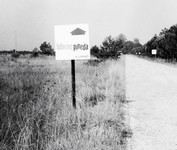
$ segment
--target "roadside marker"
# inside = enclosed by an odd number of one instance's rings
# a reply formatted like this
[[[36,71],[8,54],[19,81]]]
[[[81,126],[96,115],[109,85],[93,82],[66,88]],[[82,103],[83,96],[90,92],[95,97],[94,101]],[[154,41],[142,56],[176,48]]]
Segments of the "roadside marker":
[[[156,49],[152,49],[151,52],[153,56],[154,54],[156,59],[157,50]]]

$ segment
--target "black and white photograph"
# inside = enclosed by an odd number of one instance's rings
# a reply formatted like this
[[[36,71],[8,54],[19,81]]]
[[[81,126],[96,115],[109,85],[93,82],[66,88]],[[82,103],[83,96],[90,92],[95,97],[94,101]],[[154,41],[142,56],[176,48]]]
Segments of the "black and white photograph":
[[[177,150],[177,0],[0,0],[0,150]]]

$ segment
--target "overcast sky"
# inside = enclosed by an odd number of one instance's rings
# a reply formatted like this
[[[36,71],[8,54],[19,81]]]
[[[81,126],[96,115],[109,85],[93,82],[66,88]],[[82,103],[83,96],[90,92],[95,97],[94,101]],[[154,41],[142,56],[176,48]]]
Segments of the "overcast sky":
[[[39,47],[42,42],[46,41],[51,43],[54,48],[54,25],[76,24],[80,24],[85,23],[89,24],[90,32],[90,46],[96,45],[95,44],[99,46],[106,36],[111,35],[114,37],[122,33],[126,36],[128,40],[133,40],[134,38],[138,38],[142,44],[146,43],[154,34],[158,34],[164,27],[168,28],[173,25],[177,23],[177,0],[0,0],[0,50],[5,49],[9,50],[15,48],[15,32],[17,39],[17,48],[20,50],[31,50],[36,47]]]

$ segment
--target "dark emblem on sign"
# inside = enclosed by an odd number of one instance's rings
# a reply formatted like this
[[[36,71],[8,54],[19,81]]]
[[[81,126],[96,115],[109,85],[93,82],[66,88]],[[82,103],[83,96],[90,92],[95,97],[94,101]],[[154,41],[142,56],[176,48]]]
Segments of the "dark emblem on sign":
[[[84,35],[86,31],[83,30],[79,28],[77,28],[70,33],[73,35]]]

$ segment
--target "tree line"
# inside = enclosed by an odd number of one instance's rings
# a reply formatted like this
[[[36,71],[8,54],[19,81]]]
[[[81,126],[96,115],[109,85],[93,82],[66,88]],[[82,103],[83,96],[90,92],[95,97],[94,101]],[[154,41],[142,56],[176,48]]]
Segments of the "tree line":
[[[111,58],[115,59],[119,58],[119,57],[122,53],[125,54],[131,53],[133,51],[138,48],[140,48],[143,46],[140,43],[138,38],[135,38],[133,41],[127,40],[125,35],[123,34],[121,34],[115,37],[110,36],[106,37],[102,43],[99,47],[97,46],[96,45],[91,48],[91,55],[96,57],[100,59],[106,59]]]
[[[36,57],[40,54],[47,55],[55,55],[55,52],[50,43],[47,43],[46,41],[44,42],[40,45],[39,50],[36,46],[32,51],[24,51],[26,50],[22,51],[19,51],[14,49],[9,51],[5,50],[0,51],[0,54],[10,54],[13,56],[11,57],[16,57],[17,59],[20,55],[24,55],[31,54],[32,57]]]
[[[166,28],[162,29],[159,35],[154,35],[143,47],[141,51],[146,55],[151,57],[151,51],[152,49],[156,49],[157,51],[157,57],[167,59],[177,59],[177,25],[173,25],[168,29]]]
[[[118,57],[121,53],[126,54],[134,54],[151,57],[154,57],[154,55],[152,55],[152,50],[154,49],[158,50],[157,51],[156,57],[166,59],[177,60],[177,25],[173,25],[168,29],[166,28],[161,30],[161,31],[158,36],[155,34],[148,42],[143,45],[138,41],[140,40],[136,38],[132,41],[126,39],[125,35],[121,34],[118,36],[114,38],[111,36],[106,37],[105,39],[99,47],[97,46],[96,45],[91,48],[91,54],[96,57],[105,59],[108,58],[118,58]]]

